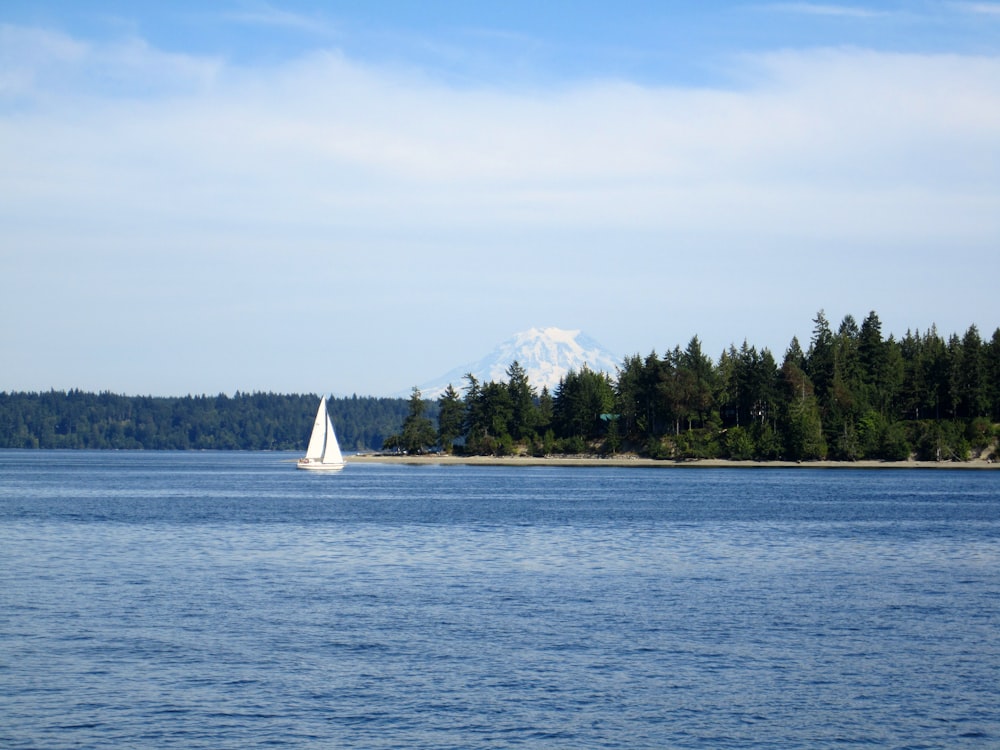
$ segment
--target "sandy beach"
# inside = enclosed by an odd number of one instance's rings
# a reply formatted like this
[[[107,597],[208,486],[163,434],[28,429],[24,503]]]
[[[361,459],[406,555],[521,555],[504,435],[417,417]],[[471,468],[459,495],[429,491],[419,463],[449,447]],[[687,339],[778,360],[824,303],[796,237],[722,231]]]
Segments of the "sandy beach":
[[[413,456],[407,455],[360,454],[347,456],[345,460],[349,463],[372,463],[414,465],[455,465],[528,466],[594,467],[647,468],[812,468],[835,469],[927,469],[950,470],[984,470],[1000,468],[1000,463],[993,463],[980,459],[965,462],[907,461],[856,461],[852,462],[836,461],[735,461],[720,459],[686,460],[681,461],[648,459],[632,455],[622,455],[611,457],[581,457],[569,456],[535,457],[450,456],[445,454]]]

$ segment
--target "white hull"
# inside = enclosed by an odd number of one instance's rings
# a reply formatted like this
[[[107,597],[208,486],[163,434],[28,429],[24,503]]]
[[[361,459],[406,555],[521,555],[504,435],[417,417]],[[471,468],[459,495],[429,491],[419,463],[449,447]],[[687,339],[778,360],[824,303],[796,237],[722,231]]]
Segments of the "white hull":
[[[316,461],[304,460],[299,460],[297,463],[297,468],[300,469],[316,471],[335,472],[342,470],[346,464],[342,463],[324,463]]]

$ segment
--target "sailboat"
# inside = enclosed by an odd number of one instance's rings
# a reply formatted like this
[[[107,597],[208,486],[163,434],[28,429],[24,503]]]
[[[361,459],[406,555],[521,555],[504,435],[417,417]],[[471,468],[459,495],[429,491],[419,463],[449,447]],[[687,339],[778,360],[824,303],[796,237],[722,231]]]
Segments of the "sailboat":
[[[298,460],[297,465],[299,469],[335,472],[343,469],[345,465],[327,409],[326,397],[323,395],[318,409],[305,457]]]

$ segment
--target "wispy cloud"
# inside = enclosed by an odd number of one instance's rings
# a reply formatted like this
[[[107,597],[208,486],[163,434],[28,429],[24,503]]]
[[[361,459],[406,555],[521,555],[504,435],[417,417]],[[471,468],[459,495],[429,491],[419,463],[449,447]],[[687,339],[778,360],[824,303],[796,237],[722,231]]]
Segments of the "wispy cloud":
[[[136,182],[151,180],[150,189],[189,179],[223,194],[242,180],[239,191],[260,201],[260,213],[296,203],[282,198],[267,206],[275,180],[288,181],[305,215],[331,217],[318,207],[324,200],[368,203],[374,214],[422,205],[408,216],[418,221],[451,219],[450,204],[467,204],[485,222],[534,213],[616,223],[637,219],[660,225],[686,215],[700,222],[699,212],[663,212],[661,197],[715,185],[759,195],[763,186],[784,191],[809,183],[809,190],[882,189],[888,185],[909,185],[933,192],[970,180],[990,182],[992,167],[974,154],[996,153],[1000,142],[1000,61],[991,59],[889,54],[854,51],[789,53],[751,58],[755,84],[743,90],[659,88],[622,83],[592,83],[539,92],[453,88],[403,71],[368,68],[336,54],[317,54],[265,70],[246,70],[206,58],[170,56],[137,42],[89,47],[65,40],[51,46],[52,55],[21,74],[44,104],[20,121],[0,120],[7,145],[4,162],[29,174],[36,164],[57,171],[60,165],[48,152],[52,139],[79,154],[72,162],[91,172],[95,184],[115,185],[100,174],[110,160],[121,164]],[[141,95],[142,108],[124,106],[117,91],[108,91],[102,77],[111,68],[127,82],[173,80],[170,96]],[[72,92],[63,86],[60,72],[91,71],[94,81],[76,77]],[[16,193],[10,167],[0,188]],[[394,204],[401,192],[412,192],[407,202]]]
[[[0,25],[0,101],[10,102],[20,97],[43,97],[50,101],[76,97],[89,98],[105,95],[113,97],[124,94],[147,98],[161,96],[168,92],[189,94],[209,87],[221,65],[219,59],[158,50],[139,36],[128,36],[109,43],[98,44],[74,38],[62,32],[43,29]]]
[[[197,55],[175,56],[134,38],[110,44],[7,27],[2,56],[1,81],[18,80],[0,91],[0,200],[0,302],[7,310],[36,309],[39,288],[50,302],[23,324],[0,332],[0,342],[62,339],[78,348],[34,355],[55,371],[74,358],[95,357],[137,368],[136,383],[198,350],[214,352],[212,361],[199,359],[199,378],[233,368],[254,373],[254,388],[313,389],[316,385],[265,380],[267,371],[316,372],[302,320],[380,316],[373,323],[331,332],[330,352],[368,352],[363,356],[330,355],[329,369],[364,384],[374,371],[395,372],[401,346],[426,346],[403,334],[373,354],[370,336],[411,315],[415,289],[436,290],[420,302],[426,318],[466,326],[470,338],[487,317],[507,336],[511,310],[559,309],[594,315],[593,299],[613,297],[632,307],[609,328],[633,329],[641,321],[729,305],[716,335],[732,336],[732,322],[746,316],[746,297],[721,291],[711,306],[703,299],[724,277],[752,289],[762,305],[778,306],[773,327],[784,336],[790,294],[801,300],[805,321],[836,287],[840,304],[882,312],[887,277],[912,300],[946,299],[962,325],[996,318],[990,274],[930,272],[960,254],[965,268],[991,268],[1000,229],[1000,57],[898,54],[851,49],[796,51],[747,58],[744,86],[690,88],[595,80],[539,87],[452,86],[423,72],[367,65],[333,51],[247,66]],[[141,342],[144,354],[122,364],[117,341]],[[521,295],[526,274],[543,293]],[[457,315],[457,311],[497,309],[498,315]],[[697,332],[712,339],[707,318]],[[111,73],[129,85],[107,85]]]
[[[1000,3],[976,2],[958,2],[951,5],[962,11],[970,13],[994,16],[1000,18]]]
[[[872,18],[888,16],[890,12],[855,6],[809,3],[804,2],[800,3],[773,3],[763,6],[767,9],[780,12],[824,16],[854,18]]]
[[[280,28],[308,33],[319,36],[331,37],[335,35],[336,29],[332,23],[321,17],[307,15],[277,8],[270,4],[262,3],[241,11],[225,12],[224,17],[235,22],[273,28]]]

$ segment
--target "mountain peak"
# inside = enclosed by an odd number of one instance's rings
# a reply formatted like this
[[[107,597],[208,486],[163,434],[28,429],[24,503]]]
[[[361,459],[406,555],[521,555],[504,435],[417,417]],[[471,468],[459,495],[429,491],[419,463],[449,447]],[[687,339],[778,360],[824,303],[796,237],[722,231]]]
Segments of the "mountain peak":
[[[471,373],[481,382],[503,382],[507,380],[507,370],[515,360],[523,367],[532,386],[539,391],[544,387],[553,392],[561,379],[571,370],[579,371],[585,367],[596,372],[616,373],[618,358],[580,330],[569,330],[552,327],[539,328],[534,327],[516,334],[500,344],[491,352],[477,361],[454,369],[442,376],[421,386],[422,396],[431,399],[438,398],[450,384],[460,391],[467,385],[466,374]]]
[[[533,327],[526,331],[516,334],[512,339],[519,343],[544,339],[549,341],[563,343],[572,346],[577,338],[581,334],[581,330],[566,330],[555,327],[539,328]]]

